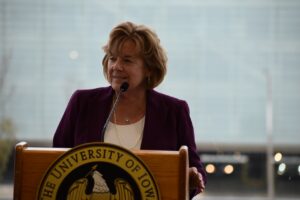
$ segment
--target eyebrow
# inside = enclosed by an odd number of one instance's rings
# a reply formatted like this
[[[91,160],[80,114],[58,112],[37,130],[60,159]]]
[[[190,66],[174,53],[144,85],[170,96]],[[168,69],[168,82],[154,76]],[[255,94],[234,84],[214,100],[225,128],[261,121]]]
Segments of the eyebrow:
[[[139,55],[137,54],[130,55],[126,54],[124,55],[120,55],[122,58],[131,59],[139,58]]]
[[[134,58],[138,56],[133,55],[125,55],[122,57],[127,58]]]

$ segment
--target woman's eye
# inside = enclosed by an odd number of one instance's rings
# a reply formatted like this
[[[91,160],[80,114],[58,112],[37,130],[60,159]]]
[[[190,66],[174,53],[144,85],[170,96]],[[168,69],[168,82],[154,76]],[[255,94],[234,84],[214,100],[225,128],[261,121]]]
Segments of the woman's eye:
[[[109,58],[110,61],[115,61],[117,59],[115,57],[111,56]]]

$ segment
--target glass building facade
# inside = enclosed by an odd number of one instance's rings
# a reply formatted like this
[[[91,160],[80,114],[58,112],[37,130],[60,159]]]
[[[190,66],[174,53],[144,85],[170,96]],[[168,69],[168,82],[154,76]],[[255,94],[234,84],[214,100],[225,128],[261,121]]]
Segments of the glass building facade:
[[[221,168],[231,163],[238,171],[230,177],[221,173],[210,174],[214,188],[227,180],[236,186],[241,185],[240,191],[249,191],[253,189],[260,194],[267,195],[270,190],[269,185],[274,183],[275,197],[279,192],[278,188],[287,188],[285,194],[300,197],[297,187],[300,183],[300,13],[300,1],[292,0],[256,0],[252,1],[228,0],[219,0],[207,1],[201,0],[145,1],[133,0],[127,1],[93,0],[89,1],[77,0],[0,0],[0,57],[1,61],[0,82],[0,120],[4,121],[9,119],[10,125],[17,140],[40,141],[50,141],[72,93],[77,89],[101,87],[109,85],[102,74],[103,45],[107,42],[109,31],[117,24],[123,21],[131,21],[152,27],[159,36],[168,54],[168,72],[164,81],[157,90],[188,101],[196,135],[196,141],[206,165],[215,163],[215,167]],[[277,153],[283,154],[283,160],[274,161],[271,169],[266,160]],[[270,169],[274,170],[275,179],[268,179],[268,173]],[[228,184],[222,192],[230,191],[238,192]],[[294,169],[287,175],[289,170],[279,171],[283,169]],[[219,191],[207,189],[213,194]],[[1,139],[6,134],[2,131]],[[282,163],[286,164],[286,168],[282,167]]]

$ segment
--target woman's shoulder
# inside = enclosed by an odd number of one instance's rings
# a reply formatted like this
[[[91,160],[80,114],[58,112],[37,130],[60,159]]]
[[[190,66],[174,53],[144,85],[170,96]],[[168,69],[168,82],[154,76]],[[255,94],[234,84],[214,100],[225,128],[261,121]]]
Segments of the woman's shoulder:
[[[108,87],[101,87],[86,89],[77,89],[76,92],[82,94],[92,94],[106,92],[111,90],[111,87],[107,86]]]
[[[86,99],[93,100],[91,99],[107,98],[111,96],[112,92],[112,88],[110,87],[97,87],[99,88],[85,89],[79,89],[74,92],[72,96],[72,98]]]
[[[184,100],[170,95],[153,90],[151,90],[149,91],[148,102],[148,106],[149,110],[151,107],[152,112],[162,112],[172,113],[179,116],[185,113],[189,113],[189,108],[188,103]]]
[[[187,104],[185,100],[169,95],[161,92],[159,92],[155,90],[150,90],[149,93],[149,97],[154,101],[159,102],[157,103],[176,105],[176,106],[181,105],[185,105]]]

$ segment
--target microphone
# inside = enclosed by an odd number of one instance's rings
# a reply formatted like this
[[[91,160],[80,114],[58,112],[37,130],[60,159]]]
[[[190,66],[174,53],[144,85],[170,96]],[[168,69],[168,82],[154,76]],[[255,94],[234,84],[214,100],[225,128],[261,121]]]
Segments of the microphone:
[[[112,113],[114,112],[117,104],[122,93],[127,91],[129,87],[129,84],[127,82],[123,82],[120,87],[120,90],[113,105],[106,121],[102,129],[101,140],[99,141],[104,142],[104,135],[109,122],[111,118]]]
[[[126,92],[129,87],[129,84],[127,82],[123,82],[121,86],[120,87],[120,91],[122,92]]]

